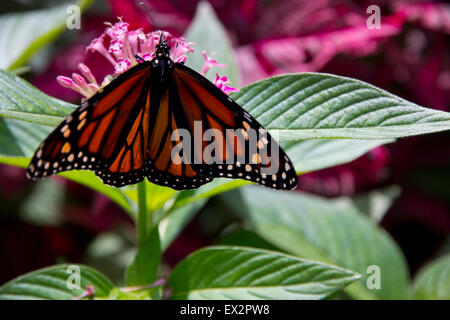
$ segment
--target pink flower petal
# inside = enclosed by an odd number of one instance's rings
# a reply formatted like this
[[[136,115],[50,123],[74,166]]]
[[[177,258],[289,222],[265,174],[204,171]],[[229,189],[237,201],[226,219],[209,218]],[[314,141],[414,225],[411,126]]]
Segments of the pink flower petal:
[[[85,64],[81,63],[79,63],[78,66],[78,68],[82,74],[89,82],[94,84],[98,86],[98,84],[94,76],[91,71]]]
[[[231,83],[227,78],[226,76],[220,77],[216,72],[216,77],[214,80],[214,85],[215,85],[225,93],[228,95],[232,92],[236,92],[240,90],[239,89],[228,86],[226,85],[230,83]]]
[[[70,78],[63,76],[58,76],[57,79],[58,83],[62,86],[66,88],[71,89],[77,92],[78,92],[86,97],[90,97],[90,94],[84,90],[78,85]]]
[[[162,37],[167,41],[171,48],[171,58],[176,63],[184,63],[187,58],[186,54],[194,51],[192,44],[181,37],[174,37],[168,32],[156,31],[145,34],[141,29],[129,30],[129,24],[123,21],[119,18],[120,21],[114,24],[109,24],[109,26],[100,37],[94,39],[86,49],[89,52],[98,52],[114,65],[114,75],[117,76],[142,61],[135,59],[136,54],[144,60],[148,61],[154,58],[156,46],[160,41]],[[86,96],[90,96],[98,90],[99,86],[94,76],[88,67],[82,63],[77,66],[82,75],[74,73],[72,80],[65,77],[58,77],[58,82],[65,87],[70,88]],[[207,57],[205,50],[202,54],[205,62],[201,73],[206,74],[211,67],[226,67],[226,64],[221,64],[211,57]],[[228,86],[229,81],[226,77],[216,78],[216,85],[226,93],[237,91],[237,89]],[[111,79],[106,76],[101,86],[106,85]],[[109,48],[105,48],[105,43],[109,44]]]
[[[115,69],[115,73],[118,74],[122,73],[126,71],[130,68],[131,64],[131,63],[129,60],[123,59],[117,62],[114,67]]]
[[[204,75],[209,71],[211,67],[227,67],[227,65],[218,63],[218,62],[210,57],[207,56],[206,51],[202,51],[202,54],[205,61],[200,73],[203,75]],[[214,54],[213,52],[212,55]]]

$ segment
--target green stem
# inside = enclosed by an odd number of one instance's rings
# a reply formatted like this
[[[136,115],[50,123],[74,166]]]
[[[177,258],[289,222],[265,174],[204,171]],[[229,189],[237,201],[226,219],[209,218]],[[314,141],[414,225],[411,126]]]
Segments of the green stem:
[[[136,224],[137,226],[137,241],[139,247],[145,240],[147,233],[147,210],[146,189],[145,180],[137,184],[138,198],[138,215]]]

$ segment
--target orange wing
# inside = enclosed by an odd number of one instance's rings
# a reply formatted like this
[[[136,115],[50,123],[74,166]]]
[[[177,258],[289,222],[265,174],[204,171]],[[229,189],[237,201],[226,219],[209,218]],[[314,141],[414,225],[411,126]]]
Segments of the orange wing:
[[[170,79],[168,85],[163,88],[159,88],[162,92],[158,107],[152,109],[150,124],[151,131],[148,142],[148,160],[147,177],[150,181],[160,185],[167,186],[178,190],[182,190],[196,188],[212,180],[212,178],[199,175],[185,155],[177,153],[177,144],[182,144],[184,141],[178,130],[185,128],[179,124],[179,117],[176,110],[181,107],[177,98],[178,94]],[[157,83],[153,83],[157,87]]]
[[[151,70],[147,64],[142,64],[131,69],[121,75],[102,90],[86,101],[63,121],[47,138],[38,148],[27,170],[27,176],[33,179],[43,177],[63,171],[78,169],[92,169],[106,184],[117,186],[134,183],[142,180],[145,175],[146,152],[145,147],[148,141],[148,119],[150,111],[149,103],[151,94],[150,81]]]
[[[224,93],[201,75],[184,65],[176,64],[168,83],[159,111],[158,118],[150,139],[150,157],[156,170],[165,183],[175,189],[194,188],[216,177],[238,178],[256,182],[269,187],[279,189],[291,189],[297,187],[297,177],[291,161],[266,130],[249,114]],[[191,138],[188,144],[175,129],[185,129]],[[173,153],[176,144],[184,150],[180,153]]]
[[[201,75],[184,65],[176,64],[174,69],[163,75],[160,69],[153,69],[151,62],[144,62],[122,74],[101,91],[83,103],[56,128],[38,148],[27,170],[27,176],[34,179],[73,169],[91,169],[108,185],[119,186],[137,183],[145,177],[157,184],[180,190],[196,188],[210,181],[215,177],[241,178],[277,189],[292,189],[298,184],[292,162],[263,127],[250,115],[219,89]]]

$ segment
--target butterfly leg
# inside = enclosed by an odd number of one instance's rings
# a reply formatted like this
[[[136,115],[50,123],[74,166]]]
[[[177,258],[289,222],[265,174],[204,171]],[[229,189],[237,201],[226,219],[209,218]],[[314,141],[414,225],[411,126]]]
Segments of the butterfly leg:
[[[135,59],[140,61],[141,62],[145,62],[145,60],[141,57],[139,55],[135,55]]]

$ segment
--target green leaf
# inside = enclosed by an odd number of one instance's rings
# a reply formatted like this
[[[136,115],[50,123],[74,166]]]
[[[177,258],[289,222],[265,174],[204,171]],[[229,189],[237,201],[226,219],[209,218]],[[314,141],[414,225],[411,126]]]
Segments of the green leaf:
[[[366,215],[375,223],[380,223],[385,214],[389,209],[401,193],[401,190],[399,186],[394,185],[386,188],[371,191],[367,193],[359,194],[351,198],[347,197],[341,197],[333,200],[334,205],[339,205],[344,208],[351,208],[352,210],[356,210]]]
[[[50,42],[63,32],[66,24],[66,19],[70,16],[67,12],[68,6],[77,4],[83,11],[93,0],[84,0],[77,2],[73,1],[51,8],[20,13],[9,13],[0,16],[0,55],[2,58],[0,61],[0,68],[13,70],[14,69],[20,67],[26,63],[30,57],[42,47]]]
[[[59,124],[63,118],[73,111],[77,106],[49,96],[37,89],[21,78],[11,73],[0,70],[0,116],[7,118],[25,121],[48,126],[55,126]]]
[[[56,300],[71,299],[78,296],[83,293],[88,285],[94,286],[95,298],[102,298],[107,297],[114,286],[108,279],[97,271],[89,267],[81,265],[77,265],[61,264],[37,270],[18,277],[6,283],[0,287],[0,300],[10,300],[39,299]],[[80,272],[80,289],[76,289],[71,285],[77,285],[74,279],[75,273],[69,267],[79,268]]]
[[[127,286],[139,286],[151,284],[156,280],[156,277],[161,258],[161,248],[158,228],[156,225],[150,232],[145,240],[139,248],[135,257],[127,269],[126,276],[126,280]]]
[[[145,184],[147,192],[147,207],[149,211],[154,211],[161,208],[164,205],[172,198],[173,198],[176,193],[176,191],[170,188],[157,185],[151,183],[146,180]],[[138,198],[136,188],[130,188],[124,189],[124,194],[130,199],[137,204]]]
[[[202,199],[194,200],[192,202],[179,206],[175,208],[169,212],[166,212],[167,216],[162,219],[159,223],[159,231],[161,239],[161,249],[162,251],[166,250],[173,241],[186,226],[189,222],[195,215],[205,204],[207,201],[207,197]]]
[[[113,291],[112,289],[108,298],[110,300],[149,300],[150,296],[148,291],[131,291],[127,292],[122,290],[118,288],[114,288]]]
[[[168,280],[168,286],[173,289],[171,299],[323,299],[337,292],[350,283],[358,279],[360,276],[350,271],[316,262],[304,260],[277,252],[244,247],[218,246],[201,249],[190,255],[176,266]]]
[[[414,299],[429,300],[450,300],[450,254],[443,256],[427,265],[418,273],[414,281],[413,294]]]
[[[236,246],[245,246],[254,248],[270,250],[275,251],[281,251],[281,250],[265,240],[254,232],[244,229],[240,229],[227,235],[216,243],[217,245]]]
[[[248,184],[249,182],[242,180],[235,180],[216,178],[210,183],[204,185],[197,189],[187,190],[179,192],[177,198],[173,205],[173,209],[175,209],[196,201],[200,200],[207,199],[218,194],[231,190],[244,185]]]
[[[30,157],[42,140],[50,133],[53,128],[48,125],[55,126],[61,122],[63,117],[67,116],[76,106],[51,97],[38,90],[22,79],[0,69],[0,156],[17,157],[25,156]]]
[[[340,139],[314,139],[312,140],[303,140],[295,142],[284,142],[281,145],[292,161],[296,169],[297,173],[301,174],[330,167],[350,162],[356,159],[376,147],[392,142],[394,140],[374,140]]]
[[[12,119],[0,118],[0,157],[25,157],[30,158],[33,153],[38,146],[47,136],[51,132],[53,128],[33,124]]]
[[[216,72],[223,76],[227,76],[236,87],[239,83],[239,71],[233,49],[225,28],[223,26],[214,11],[213,7],[207,1],[203,1],[198,4],[196,13],[192,22],[184,36],[187,41],[195,43],[194,47],[195,53],[188,55],[186,64],[190,67],[199,72],[203,65],[204,59],[201,53],[204,49],[209,57],[214,52],[213,58],[219,63],[228,65],[224,68],[212,67],[209,71],[206,76],[209,80],[213,81]]]
[[[362,298],[401,299],[406,297],[408,274],[406,263],[399,249],[386,232],[380,229],[375,225],[364,215],[351,208],[342,209],[331,201],[297,192],[281,192],[258,187],[246,187],[221,195],[224,202],[250,226],[256,233],[267,241],[285,251],[306,259],[316,260],[336,265],[357,272],[362,275],[361,280],[346,289],[347,293],[356,298]],[[375,289],[369,290],[366,285],[368,278],[372,273],[368,272],[368,266],[377,265],[381,271],[381,289]]]
[[[51,179],[47,179],[43,180],[37,181],[30,195],[24,201],[20,210],[20,218],[28,222],[36,225],[51,226],[59,225],[63,222],[62,209],[64,204],[65,190],[59,183]]]
[[[273,77],[254,83],[233,94],[232,97],[263,124],[268,129],[279,129],[279,141],[325,138],[377,139],[389,139],[442,131],[450,129],[450,113],[421,107],[364,82],[354,79],[327,74],[317,73],[301,73]]]

